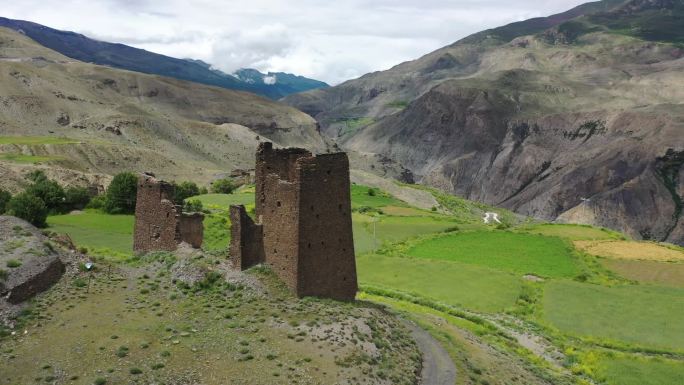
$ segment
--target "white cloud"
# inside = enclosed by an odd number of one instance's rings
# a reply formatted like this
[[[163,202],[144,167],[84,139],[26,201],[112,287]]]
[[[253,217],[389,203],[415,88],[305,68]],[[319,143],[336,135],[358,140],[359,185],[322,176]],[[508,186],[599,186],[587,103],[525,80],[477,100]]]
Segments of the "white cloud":
[[[271,85],[273,85],[277,83],[277,76],[275,75],[271,75],[269,76],[264,76],[263,79],[264,84]]]
[[[227,72],[243,67],[276,72],[285,71],[326,81],[333,84],[374,71],[386,69],[398,63],[416,58],[475,32],[516,21],[564,11],[585,1],[579,0],[523,0],[515,2],[500,0],[349,0],[330,1],[304,0],[279,1],[275,0],[165,0],[21,0],[0,0],[0,16],[33,21],[55,28],[79,32],[98,39],[126,44],[175,57],[201,59]]]

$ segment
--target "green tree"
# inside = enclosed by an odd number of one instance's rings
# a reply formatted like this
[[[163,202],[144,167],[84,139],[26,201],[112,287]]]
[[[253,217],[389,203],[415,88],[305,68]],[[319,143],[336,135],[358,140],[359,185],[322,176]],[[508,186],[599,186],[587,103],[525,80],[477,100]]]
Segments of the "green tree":
[[[132,173],[128,172],[124,172],[116,175],[107,189],[104,206],[104,210],[108,213],[113,214],[129,214],[135,212],[137,189],[137,182],[138,178]]]
[[[45,227],[48,210],[43,200],[27,192],[22,192],[11,198],[7,205],[7,209],[9,214],[25,220],[38,227]]]
[[[200,190],[198,186],[194,182],[190,182],[186,181],[179,184],[174,184],[175,188],[174,197],[174,202],[179,205],[183,205],[185,199],[195,196],[200,195]]]
[[[55,181],[43,177],[34,178],[34,183],[26,189],[27,193],[39,198],[42,200],[50,213],[56,213],[63,212],[65,208],[66,198],[64,189]]]
[[[219,179],[213,182],[211,186],[211,191],[214,193],[230,194],[234,191],[235,187],[232,180],[227,178]]]
[[[65,190],[66,205],[69,210],[80,210],[86,207],[90,201],[91,197],[87,189],[80,187],[70,187]]]
[[[7,204],[12,197],[12,196],[8,191],[1,189],[0,190],[0,215],[5,213],[6,211]]]

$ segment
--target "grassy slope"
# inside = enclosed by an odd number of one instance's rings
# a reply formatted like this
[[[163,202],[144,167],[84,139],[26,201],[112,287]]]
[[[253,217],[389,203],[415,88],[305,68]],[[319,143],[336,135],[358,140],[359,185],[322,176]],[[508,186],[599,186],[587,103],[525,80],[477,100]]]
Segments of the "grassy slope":
[[[578,269],[575,265],[570,247],[560,239],[552,237],[497,231],[479,231],[450,234],[426,240],[418,243],[407,251],[408,255],[420,258],[445,260],[483,266],[523,274],[533,274],[545,277],[572,277],[578,273]]]
[[[204,290],[187,289],[174,285],[168,271],[144,265],[139,270],[123,267],[111,273],[95,273],[90,288],[78,287],[66,279],[39,298],[31,312],[24,319],[27,335],[2,340],[0,363],[3,384],[53,383],[83,385],[93,384],[98,377],[110,384],[155,383],[186,384],[190,383],[225,384],[226,379],[242,384],[334,383],[337,377],[359,377],[362,373],[368,373],[364,384],[369,384],[381,374],[395,383],[410,384],[411,374],[417,364],[414,345],[396,319],[363,303],[350,304],[331,301],[301,300],[292,297],[270,275],[256,274],[261,283],[270,289],[267,294],[236,284],[216,284]],[[373,345],[378,340],[377,360],[371,362],[362,355],[362,346]],[[353,333],[351,324],[358,325],[359,330]]]

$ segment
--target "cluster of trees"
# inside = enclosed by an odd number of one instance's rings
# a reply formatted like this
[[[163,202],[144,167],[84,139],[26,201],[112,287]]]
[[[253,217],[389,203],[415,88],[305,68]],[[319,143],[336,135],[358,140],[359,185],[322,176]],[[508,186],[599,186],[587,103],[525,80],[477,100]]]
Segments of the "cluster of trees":
[[[44,173],[38,170],[30,173],[27,177],[30,183],[24,191],[14,196],[5,190],[0,190],[0,213],[7,213],[22,218],[39,227],[44,227],[46,219],[49,214],[60,214],[76,209],[83,209],[91,199],[87,189],[79,187],[62,188],[56,181],[48,179]]]
[[[79,187],[69,187],[65,189],[55,181],[50,179],[41,171],[34,171],[26,176],[30,183],[24,191],[13,196],[7,191],[0,189],[0,214],[9,214],[23,219],[38,227],[45,227],[47,215],[61,214],[74,210],[80,210],[86,208],[100,209],[109,214],[131,214],[135,211],[137,192],[137,176],[129,172],[122,172],[115,176],[104,195],[91,196],[87,189]],[[175,192],[173,199],[176,204],[183,206],[185,211],[203,211],[202,203],[197,200],[186,201],[187,198],[208,193],[208,189],[204,187],[200,188],[195,182],[183,182],[178,184],[174,182]],[[232,193],[235,187],[231,179],[220,179],[213,182],[210,190],[215,193]]]

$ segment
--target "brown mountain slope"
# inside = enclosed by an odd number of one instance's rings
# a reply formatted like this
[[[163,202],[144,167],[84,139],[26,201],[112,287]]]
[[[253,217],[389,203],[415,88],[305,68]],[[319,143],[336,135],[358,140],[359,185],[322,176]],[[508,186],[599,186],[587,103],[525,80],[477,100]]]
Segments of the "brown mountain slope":
[[[582,15],[569,25],[563,20],[555,27],[505,41],[491,33],[470,38],[384,72],[374,73],[332,88],[288,97],[285,101],[317,117],[325,133],[340,140],[344,148],[386,155],[412,170],[420,181],[463,196],[545,219],[596,224],[622,230],[635,237],[684,243],[684,222],[681,218],[684,187],[684,51],[678,43],[650,41],[613,32],[607,27],[592,24]],[[643,7],[629,13],[630,21],[643,9],[653,12],[654,7],[678,7],[677,2],[633,1],[626,4]],[[604,19],[618,20],[628,7],[621,5],[612,13],[600,13]],[[360,123],[350,128],[349,122]]]
[[[17,190],[26,170],[35,167],[46,167],[49,173],[66,182],[81,180],[107,180],[103,175],[125,170],[152,171],[167,179],[188,179],[203,182],[215,175],[232,169],[253,167],[253,156],[258,136],[272,140],[278,144],[304,146],[317,151],[325,151],[327,146],[311,117],[292,108],[249,93],[239,92],[166,78],[119,70],[74,61],[39,45],[21,34],[0,27],[0,169],[4,186]]]

